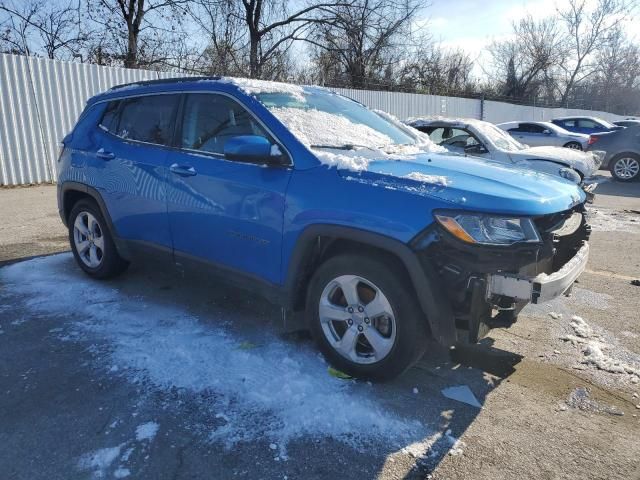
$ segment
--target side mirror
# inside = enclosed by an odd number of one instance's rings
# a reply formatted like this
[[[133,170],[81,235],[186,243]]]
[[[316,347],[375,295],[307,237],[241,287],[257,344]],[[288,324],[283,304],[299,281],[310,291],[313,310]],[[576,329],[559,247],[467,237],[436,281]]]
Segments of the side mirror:
[[[550,130],[546,129],[543,132],[544,135],[550,135],[553,133]]]
[[[464,147],[464,150],[465,154],[471,155],[475,155],[488,153],[488,151],[484,145],[480,144],[473,144],[475,145],[471,145]]]
[[[229,138],[225,144],[223,153],[226,159],[254,163],[262,163],[270,165],[282,165],[284,157],[277,145],[272,145],[267,138],[256,135],[243,135]]]

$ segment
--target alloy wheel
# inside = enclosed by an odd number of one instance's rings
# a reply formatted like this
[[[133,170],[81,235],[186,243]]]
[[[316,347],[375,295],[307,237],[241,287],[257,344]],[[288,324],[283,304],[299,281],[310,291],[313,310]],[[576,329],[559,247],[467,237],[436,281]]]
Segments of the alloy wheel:
[[[324,289],[320,297],[319,308],[319,320],[326,339],[334,350],[346,359],[359,364],[369,364],[381,361],[391,352],[396,338],[396,319],[389,301],[383,292],[371,282],[361,277],[353,275],[342,275],[329,282]]]
[[[637,158],[628,157],[624,157],[617,160],[614,166],[614,171],[617,177],[625,180],[629,180],[637,176],[640,171],[640,163]]]
[[[82,211],[76,217],[73,230],[73,236],[75,247],[79,257],[84,264],[91,268],[98,268],[102,262],[104,255],[104,248],[105,243],[102,229],[96,218],[90,212]]]

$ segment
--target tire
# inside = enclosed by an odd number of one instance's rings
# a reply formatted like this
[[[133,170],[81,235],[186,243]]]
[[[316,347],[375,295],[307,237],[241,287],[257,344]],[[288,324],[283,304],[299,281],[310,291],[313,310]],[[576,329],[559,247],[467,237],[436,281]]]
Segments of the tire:
[[[115,277],[127,269],[128,263],[119,255],[108,226],[97,204],[93,200],[81,199],[74,205],[69,215],[68,221],[69,239],[72,251],[76,261],[82,270],[90,276],[97,279],[105,279]]]
[[[582,151],[583,150],[582,145],[578,142],[568,142],[567,144],[563,145],[564,148],[575,149],[573,150],[578,150]]]
[[[640,158],[638,155],[630,153],[626,153],[615,156],[610,162],[609,170],[615,179],[622,182],[630,182],[640,178]]]
[[[360,254],[342,254],[329,259],[318,268],[310,282],[307,299],[307,317],[312,335],[324,355],[334,367],[354,377],[377,380],[388,380],[400,375],[423,355],[427,347],[428,333],[426,319],[418,303],[407,275],[389,260],[374,259]],[[341,353],[339,345],[345,339],[349,340]],[[375,339],[376,349],[369,341]],[[346,300],[347,296],[351,296],[351,303]]]

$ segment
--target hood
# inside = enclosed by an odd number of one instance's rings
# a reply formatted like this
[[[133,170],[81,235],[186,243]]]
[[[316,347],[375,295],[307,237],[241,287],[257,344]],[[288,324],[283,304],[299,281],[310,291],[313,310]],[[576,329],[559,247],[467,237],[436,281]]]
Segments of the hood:
[[[597,166],[594,157],[591,153],[562,147],[544,146],[539,147],[530,147],[526,149],[509,153],[514,160],[548,160],[565,165],[581,172],[584,177],[589,177],[597,171]]]
[[[431,154],[404,155],[398,160],[391,159],[373,160],[369,161],[366,170],[355,172],[347,170],[339,170],[340,174],[348,179],[374,184],[386,188],[402,190],[417,194],[436,198],[452,204],[452,208],[459,208],[467,210],[523,215],[542,215],[566,210],[585,201],[585,195],[579,187],[570,181],[528,169],[510,166],[482,159],[455,155]]]

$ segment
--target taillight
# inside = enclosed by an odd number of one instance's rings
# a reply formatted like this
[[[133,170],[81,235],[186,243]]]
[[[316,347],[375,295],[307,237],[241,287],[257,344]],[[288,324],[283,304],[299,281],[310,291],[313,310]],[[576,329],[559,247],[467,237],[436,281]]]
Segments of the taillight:
[[[599,137],[591,135],[589,138],[588,143],[588,145],[592,145],[592,144],[596,143],[596,142],[599,138]]]

